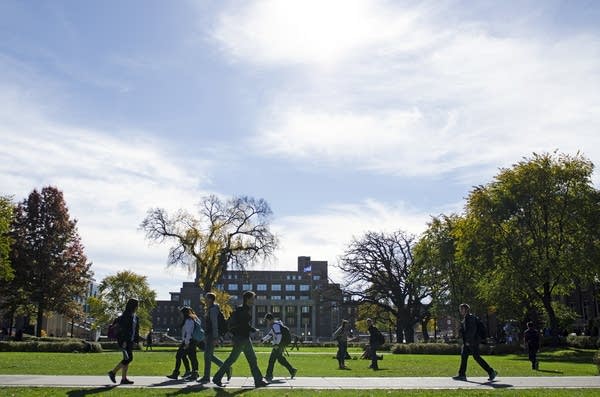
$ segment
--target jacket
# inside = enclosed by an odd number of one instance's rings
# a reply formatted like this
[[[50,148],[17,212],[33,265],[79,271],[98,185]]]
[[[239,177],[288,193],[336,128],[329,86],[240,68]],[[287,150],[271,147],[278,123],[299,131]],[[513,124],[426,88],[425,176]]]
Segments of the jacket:
[[[195,324],[194,320],[191,318],[187,318],[184,323],[182,327],[182,341],[185,345],[189,344],[192,338],[193,333]]]
[[[218,322],[218,315],[220,308],[218,304],[214,304],[209,307],[207,311],[206,322],[206,328],[207,336],[214,339],[218,339],[219,335]]]
[[[138,343],[140,339],[139,330],[139,319],[137,315],[125,312],[118,319],[118,328],[117,341],[120,346],[125,342],[134,343]]]
[[[259,331],[251,326],[252,317],[251,312],[251,307],[246,305],[242,305],[238,306],[232,315],[234,320],[230,324],[230,330],[233,335],[237,337],[249,337],[251,332]]]
[[[282,322],[278,320],[279,321],[274,321],[268,333],[262,338],[262,342],[266,342],[270,339],[272,340],[272,344],[275,345],[279,345],[282,339],[282,333],[281,328]]]
[[[474,315],[468,313],[465,317],[461,323],[460,333],[463,339],[463,343],[471,345],[480,345],[481,340],[477,331],[477,321]]]

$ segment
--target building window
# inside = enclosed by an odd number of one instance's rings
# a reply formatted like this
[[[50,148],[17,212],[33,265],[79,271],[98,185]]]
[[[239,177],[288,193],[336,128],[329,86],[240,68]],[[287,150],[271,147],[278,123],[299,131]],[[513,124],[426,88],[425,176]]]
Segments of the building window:
[[[280,313],[281,311],[281,307],[279,306],[272,306],[271,311],[273,313]]]
[[[295,291],[296,289],[296,285],[294,284],[286,284],[285,289],[287,291]]]
[[[187,307],[191,306],[191,300],[189,299],[184,299],[183,302],[184,307],[185,306],[189,306]]]
[[[266,313],[267,311],[267,307],[264,305],[257,305],[256,307],[256,311],[259,313]]]
[[[231,291],[237,291],[239,286],[238,284],[229,284],[228,286],[228,290]]]
[[[313,278],[313,280],[317,281],[321,279],[321,276],[319,275],[314,275]]]
[[[304,318],[301,318],[301,325],[304,326],[310,327],[310,318],[306,317],[302,317]]]
[[[285,300],[291,301],[292,300],[296,300],[296,297],[295,296],[291,296],[287,295],[289,296],[285,296]]]
[[[300,287],[300,291],[309,291],[310,289],[310,285],[305,284],[301,284]]]
[[[281,291],[281,284],[274,284],[271,286],[271,290],[274,291]]]
[[[291,314],[295,314],[296,312],[296,307],[294,306],[286,306],[286,313]]]
[[[216,290],[223,290],[223,284],[216,284],[215,287]]]
[[[242,290],[243,289],[245,291],[251,291],[252,289],[252,284],[243,284]]]
[[[265,284],[257,284],[257,291],[266,291],[267,289],[267,285]]]
[[[281,296],[277,295],[273,295],[272,297],[271,295],[271,300],[281,300]]]
[[[301,295],[300,298],[300,300],[309,300],[310,298],[309,296]]]
[[[294,320],[297,320],[293,317],[288,317],[290,318],[286,318],[286,321],[287,325],[291,327],[296,325],[296,321]]]
[[[267,296],[265,295],[257,295],[256,298],[256,300],[267,300]]]
[[[309,313],[310,311],[310,306],[302,306],[301,308],[301,312],[304,313]]]
[[[171,301],[173,301],[178,302],[179,300],[179,295],[177,294],[173,294],[171,297]]]

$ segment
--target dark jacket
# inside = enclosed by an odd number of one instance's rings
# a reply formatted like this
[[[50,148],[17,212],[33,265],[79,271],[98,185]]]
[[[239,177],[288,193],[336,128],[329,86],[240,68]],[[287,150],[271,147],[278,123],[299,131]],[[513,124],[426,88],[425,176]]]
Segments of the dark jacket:
[[[380,336],[379,338],[380,331],[373,325],[372,325],[368,328],[369,336],[369,344],[372,346],[378,346],[381,344],[380,341]]]
[[[524,340],[527,344],[529,348],[538,349],[540,344],[539,331],[533,328],[528,328],[524,333]]]
[[[238,306],[232,315],[233,318],[229,326],[229,329],[234,336],[239,337],[249,337],[251,332],[259,331],[250,325],[252,320],[251,310],[250,306],[242,305]]]
[[[137,315],[125,312],[118,319],[118,327],[117,341],[120,346],[124,342],[129,342],[138,343],[140,339],[139,330],[139,318]]]
[[[477,321],[474,315],[468,313],[465,317],[461,323],[460,333],[463,339],[463,343],[467,343],[471,345],[476,345],[480,344],[481,340],[478,334],[477,329]]]

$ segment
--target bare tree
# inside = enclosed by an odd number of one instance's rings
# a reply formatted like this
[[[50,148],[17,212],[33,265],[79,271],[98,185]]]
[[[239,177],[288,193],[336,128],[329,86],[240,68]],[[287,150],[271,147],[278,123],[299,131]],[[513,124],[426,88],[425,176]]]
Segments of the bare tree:
[[[196,282],[206,291],[210,291],[218,281],[225,270],[229,267],[242,270],[255,261],[271,257],[278,244],[276,236],[270,232],[269,222],[272,212],[266,200],[247,197],[235,197],[224,202],[216,196],[212,195],[203,198],[199,204],[198,216],[194,216],[183,210],[179,210],[174,216],[170,217],[164,209],[157,208],[149,210],[140,228],[146,232],[147,239],[161,243],[169,240],[175,243],[169,250],[168,265],[182,265],[192,272],[196,272]]]
[[[419,322],[426,310],[426,305],[423,301],[431,295],[431,289],[423,285],[422,273],[413,260],[412,250],[415,243],[415,237],[400,231],[389,234],[368,232],[359,240],[354,239],[350,244],[340,259],[339,267],[346,275],[347,291],[364,302],[373,304],[394,315],[396,319],[396,334],[398,342],[403,340],[402,333],[409,343],[414,341],[413,327]]]

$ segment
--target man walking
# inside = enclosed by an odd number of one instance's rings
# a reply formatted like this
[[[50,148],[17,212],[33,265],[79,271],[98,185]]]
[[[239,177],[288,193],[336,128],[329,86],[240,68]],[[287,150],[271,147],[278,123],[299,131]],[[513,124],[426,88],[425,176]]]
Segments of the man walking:
[[[374,370],[379,370],[377,361],[379,358],[377,355],[377,349],[385,343],[385,339],[383,335],[374,324],[372,318],[367,318],[366,323],[367,321],[369,336],[369,354],[371,361],[371,365],[368,367]]]
[[[524,333],[524,340],[527,346],[528,350],[529,360],[531,361],[533,370],[539,370],[539,362],[537,359],[537,353],[539,349],[540,343],[539,331],[534,327],[534,323],[530,321],[527,324],[528,329]]]
[[[298,370],[290,364],[284,356],[285,345],[291,341],[287,340],[284,340],[284,324],[280,321],[274,321],[273,315],[268,312],[265,316],[266,325],[269,327],[269,331],[262,340],[263,344],[269,340],[272,340],[273,347],[270,355],[265,378],[270,383],[273,379],[273,375],[274,365],[276,361],[278,362],[288,370],[290,374],[290,378],[294,378]],[[286,334],[290,336],[288,329]]]
[[[210,382],[211,366],[211,362],[213,362],[220,367],[223,365],[223,361],[214,355],[215,346],[219,343],[219,334],[221,330],[219,330],[218,319],[220,311],[219,305],[215,303],[216,295],[209,291],[205,296],[207,311],[205,325],[206,331],[205,339],[204,362],[204,373],[202,378],[197,382],[206,383]],[[231,368],[228,368],[226,372],[228,382],[231,377]]]
[[[243,295],[243,305],[236,308],[230,320],[230,331],[232,335],[233,348],[230,354],[213,378],[213,383],[219,387],[223,387],[222,378],[225,374],[226,370],[230,368],[242,352],[243,352],[249,365],[254,381],[255,387],[263,387],[269,384],[262,379],[261,371],[258,367],[256,355],[253,348],[250,336],[251,332],[259,332],[251,324],[252,318],[251,307],[254,303],[255,293],[251,291],[246,291]]]
[[[493,381],[497,375],[497,372],[489,366],[487,362],[480,356],[479,345],[481,342],[481,338],[478,331],[477,318],[470,313],[470,306],[464,303],[459,306],[460,315],[464,318],[461,323],[460,333],[463,340],[463,344],[461,352],[461,360],[459,372],[457,376],[453,377],[454,380],[467,380],[466,375],[467,361],[470,354],[471,354],[477,363],[487,372],[489,376],[488,380]]]

